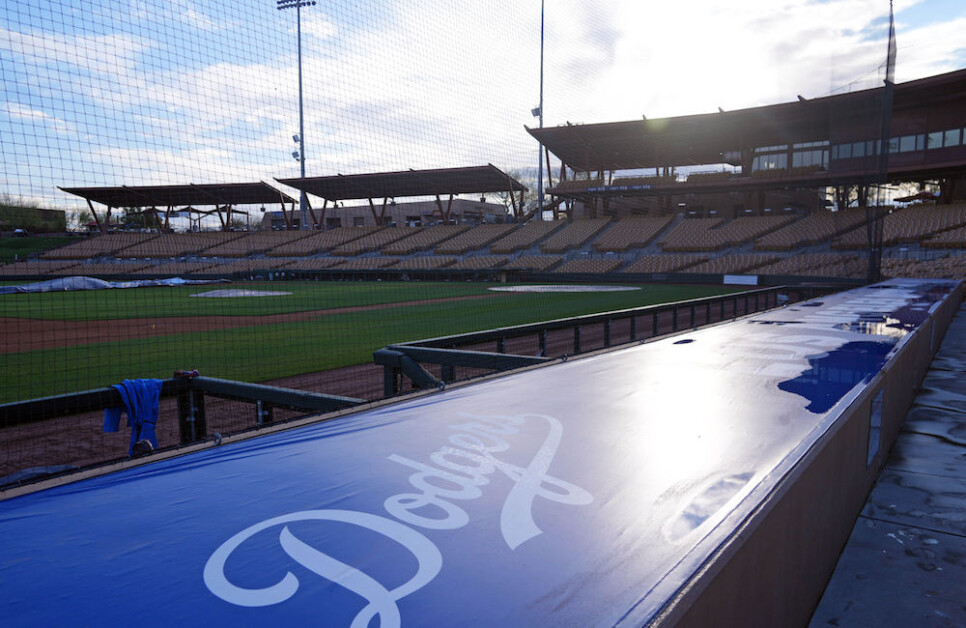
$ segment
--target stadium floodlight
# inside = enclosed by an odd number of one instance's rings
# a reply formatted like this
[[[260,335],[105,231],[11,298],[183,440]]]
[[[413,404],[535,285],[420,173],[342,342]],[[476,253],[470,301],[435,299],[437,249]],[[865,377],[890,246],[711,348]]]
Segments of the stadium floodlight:
[[[534,117],[539,117],[541,114],[541,109],[539,106],[531,109],[531,115]]]
[[[312,0],[277,0],[277,10],[296,8],[297,18],[298,60],[299,104],[299,134],[292,137],[299,145],[299,151],[293,154],[294,158],[299,159],[301,166],[301,178],[305,179],[304,121],[302,69],[301,22],[301,7],[313,6],[317,3]],[[300,229],[308,229],[308,224],[307,198],[305,190],[300,190]]]
[[[292,152],[292,157],[297,160],[300,158],[300,154],[298,150]]]
[[[300,141],[300,135],[296,134],[292,136],[292,138],[295,143],[299,143]]]

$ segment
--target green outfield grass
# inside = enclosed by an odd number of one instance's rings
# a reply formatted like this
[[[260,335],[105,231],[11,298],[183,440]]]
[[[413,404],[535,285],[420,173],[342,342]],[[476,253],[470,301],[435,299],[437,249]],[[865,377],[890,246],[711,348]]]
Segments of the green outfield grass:
[[[362,311],[322,315],[306,321],[251,326],[234,329],[112,341],[2,355],[0,403],[107,386],[126,378],[169,377],[175,369],[197,369],[208,376],[256,382],[369,362],[375,349],[394,343],[732,292],[736,289],[717,286],[643,286],[637,291],[605,293],[489,293],[492,284],[418,283],[308,283],[278,282],[262,284],[237,284],[213,287],[291,291],[293,296],[281,297],[215,299],[193,298],[188,295],[208,290],[213,286],[4,296],[0,302],[3,316],[42,318],[55,327],[57,320],[87,320],[92,325],[111,325],[111,319],[165,316],[262,315],[357,306],[378,306]],[[494,297],[398,307],[395,303],[488,294]],[[27,296],[20,305],[10,303]]]

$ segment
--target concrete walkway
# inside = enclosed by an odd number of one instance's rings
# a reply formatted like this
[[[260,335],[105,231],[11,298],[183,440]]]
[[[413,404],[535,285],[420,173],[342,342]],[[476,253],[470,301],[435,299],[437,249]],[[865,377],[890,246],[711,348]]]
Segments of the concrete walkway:
[[[966,306],[962,307],[950,327],[915,400],[890,457],[861,514],[820,603],[813,616],[810,627],[966,627]]]

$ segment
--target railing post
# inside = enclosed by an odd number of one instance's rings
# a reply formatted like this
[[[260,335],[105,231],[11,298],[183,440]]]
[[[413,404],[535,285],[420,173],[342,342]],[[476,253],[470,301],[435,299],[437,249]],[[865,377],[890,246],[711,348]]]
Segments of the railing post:
[[[573,334],[573,351],[574,355],[580,354],[582,350],[581,343],[581,327],[578,325],[574,327]]]
[[[261,400],[256,400],[256,427],[261,427],[267,424],[271,424],[273,421],[273,406],[270,404]]]
[[[384,366],[384,397],[386,398],[394,396],[399,392],[399,385],[398,383],[401,372],[400,367],[388,366]]]
[[[658,336],[659,330],[659,312],[655,311],[652,316],[652,337]]]
[[[496,352],[501,354],[506,353],[506,338],[502,336],[497,338],[496,345]]]
[[[636,326],[636,316],[631,316],[629,322],[629,340],[632,342],[636,340],[637,333]]]
[[[678,331],[678,309],[675,305],[672,309],[672,331]]]
[[[538,333],[539,355],[542,357],[546,357],[547,347],[547,329],[543,329]]]
[[[609,319],[604,322],[604,347],[611,347],[611,320]]]
[[[207,435],[207,430],[205,416],[205,396],[203,391],[189,388],[178,394],[177,400],[179,421],[179,428],[180,444],[185,445],[205,439]]]
[[[690,317],[690,328],[693,329],[696,327],[696,308],[693,304],[689,307]]]

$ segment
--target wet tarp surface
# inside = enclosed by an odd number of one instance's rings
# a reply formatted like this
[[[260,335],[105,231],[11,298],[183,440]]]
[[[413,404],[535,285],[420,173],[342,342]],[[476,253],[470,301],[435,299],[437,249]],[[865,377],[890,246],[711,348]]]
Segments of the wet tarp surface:
[[[0,625],[140,625],[505,626],[638,626],[654,616],[766,495],[956,285],[951,281],[895,280],[651,343],[449,390],[303,428],[236,443],[0,502]]]

